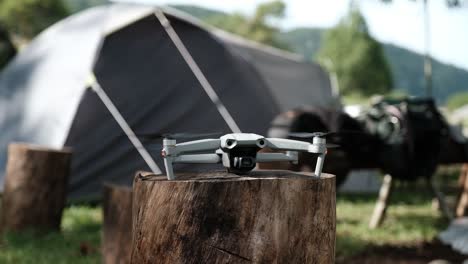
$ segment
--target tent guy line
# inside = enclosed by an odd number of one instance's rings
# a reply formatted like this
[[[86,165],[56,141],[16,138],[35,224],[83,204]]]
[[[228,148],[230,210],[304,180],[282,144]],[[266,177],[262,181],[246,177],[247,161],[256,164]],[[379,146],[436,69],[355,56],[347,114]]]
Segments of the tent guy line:
[[[187,64],[198,81],[209,97],[212,102],[214,103],[222,117],[225,121],[233,133],[242,133],[239,127],[227,109],[223,104],[213,88],[197,64],[171,24],[161,9],[157,8],[154,14],[161,24],[175,46]]]
[[[163,12],[159,8],[154,13],[173,43],[196,78],[211,100],[215,105],[232,132],[237,133],[241,133],[241,130],[227,109],[222,103],[220,99],[207,79],[189,52]],[[162,172],[152,157],[143,145],[129,125],[98,82],[94,74],[91,74],[89,78],[90,87],[94,90],[128,138],[154,174],[162,174]]]
[[[89,85],[96,93],[109,111],[138,152],[154,174],[162,174],[162,172],[152,157],[143,145],[129,125],[116,107],[98,82],[94,74],[90,74],[89,81]]]

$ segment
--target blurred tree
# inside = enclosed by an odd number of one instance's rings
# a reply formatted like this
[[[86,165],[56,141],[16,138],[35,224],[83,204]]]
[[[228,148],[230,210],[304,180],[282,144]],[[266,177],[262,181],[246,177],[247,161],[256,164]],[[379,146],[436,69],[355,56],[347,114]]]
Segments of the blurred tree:
[[[450,96],[447,101],[447,108],[450,110],[454,110],[468,104],[468,92],[458,92],[460,93],[456,93]]]
[[[230,15],[217,15],[209,17],[204,21],[214,26],[255,41],[280,48],[287,48],[285,44],[278,40],[276,36],[279,34],[279,29],[271,24],[271,21],[275,19],[280,19],[284,17],[286,6],[282,1],[270,1],[272,2],[261,3],[256,9],[254,15],[250,17],[237,13]]]
[[[14,57],[16,53],[16,49],[12,42],[8,33],[1,25],[0,28],[0,72],[9,61]]]
[[[366,96],[378,93],[386,93],[390,91],[393,84],[391,72],[388,64],[385,58],[382,47],[377,41],[370,36],[366,22],[362,15],[355,9],[335,27],[327,31],[322,41],[321,48],[316,59],[328,70],[337,74],[340,91],[345,95],[356,93]]]
[[[41,31],[57,21],[65,17],[69,14],[68,10],[62,0],[0,0],[0,22],[4,24],[8,32],[12,35],[21,39],[27,40],[32,38]]]
[[[428,0],[422,0],[424,12],[424,36],[425,34],[424,41],[425,45],[424,64],[424,72],[426,91],[426,96],[433,96],[433,84],[432,61],[430,53],[430,23],[428,7]],[[462,6],[464,1],[462,0],[445,0],[447,7],[452,8],[457,8]],[[378,0],[385,3],[392,3],[394,0]],[[352,4],[355,0],[351,0]],[[417,1],[413,0],[411,1]]]
[[[459,7],[463,6],[463,2],[466,2],[463,0],[445,0],[447,7]],[[379,0],[385,3],[391,3],[394,1],[392,0]],[[424,0],[424,2],[427,2],[427,0]],[[413,1],[417,1],[415,0],[410,0]]]

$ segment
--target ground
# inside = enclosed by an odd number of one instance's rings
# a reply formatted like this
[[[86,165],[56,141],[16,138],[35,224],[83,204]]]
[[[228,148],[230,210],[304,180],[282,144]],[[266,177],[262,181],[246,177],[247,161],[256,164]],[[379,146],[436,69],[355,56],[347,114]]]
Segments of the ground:
[[[80,206],[72,206],[65,209],[62,225],[62,233],[53,233],[42,237],[38,237],[30,233],[5,235],[0,246],[0,263],[10,264],[17,263],[36,264],[48,263],[65,264],[72,263],[100,263],[100,254],[99,250],[100,240],[100,233],[102,220],[101,209],[98,207]]]
[[[444,259],[451,260],[455,263],[459,263],[468,256],[461,256],[433,240],[437,234],[447,226],[448,222],[444,220],[438,211],[432,208],[431,197],[430,193],[420,187],[409,186],[405,188],[400,188],[393,197],[391,206],[388,211],[388,216],[382,227],[377,230],[370,230],[367,226],[376,198],[376,194],[369,195],[361,194],[345,195],[339,194],[337,198],[337,263],[426,263],[434,259]],[[36,237],[31,234],[6,235],[0,245],[0,263],[97,263],[101,262],[100,251],[100,243],[102,216],[100,206],[69,206],[65,211],[62,226],[62,232],[40,237]]]
[[[448,223],[437,210],[432,209],[431,194],[420,188],[412,191],[410,187],[405,190],[399,191],[393,198],[383,225],[376,230],[370,230],[367,226],[377,195],[338,195],[337,200],[337,263],[359,263],[363,264],[370,263],[385,264],[389,263],[412,264],[427,263],[433,260],[440,259],[448,260],[452,263],[460,263],[468,257],[458,254],[439,242],[436,237],[438,233],[446,228]]]

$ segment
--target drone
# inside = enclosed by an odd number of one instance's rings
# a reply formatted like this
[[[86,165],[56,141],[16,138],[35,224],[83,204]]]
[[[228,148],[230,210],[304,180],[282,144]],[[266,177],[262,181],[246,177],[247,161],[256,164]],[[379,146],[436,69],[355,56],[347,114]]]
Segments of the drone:
[[[290,139],[276,138],[266,138],[260,135],[249,133],[237,133],[227,134],[218,138],[210,139],[204,139],[180,143],[177,143],[175,138],[170,136],[165,136],[163,140],[163,148],[161,154],[164,159],[165,168],[168,180],[176,180],[173,168],[173,163],[192,163],[221,164],[226,168],[228,172],[240,175],[247,174],[255,168],[258,163],[288,161],[294,164],[298,164],[298,152],[304,152],[318,154],[315,170],[315,177],[320,178],[327,149],[326,140],[324,137],[325,133],[318,132],[316,133],[309,133],[313,141],[309,142]],[[263,149],[269,149],[275,151],[286,151],[283,153],[266,153],[258,152]]]

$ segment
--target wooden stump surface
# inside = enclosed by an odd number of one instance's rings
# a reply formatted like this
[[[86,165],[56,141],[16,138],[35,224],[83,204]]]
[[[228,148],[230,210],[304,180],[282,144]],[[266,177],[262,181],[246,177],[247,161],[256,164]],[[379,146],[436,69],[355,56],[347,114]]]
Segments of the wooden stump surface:
[[[246,176],[239,176],[223,172],[218,172],[193,175],[177,175],[178,179],[174,181],[168,181],[165,176],[157,176],[146,173],[140,173],[135,177],[133,203],[133,240],[132,263],[315,263],[334,263],[336,218],[335,207],[335,177],[324,173],[321,179],[288,171],[255,171]]]

